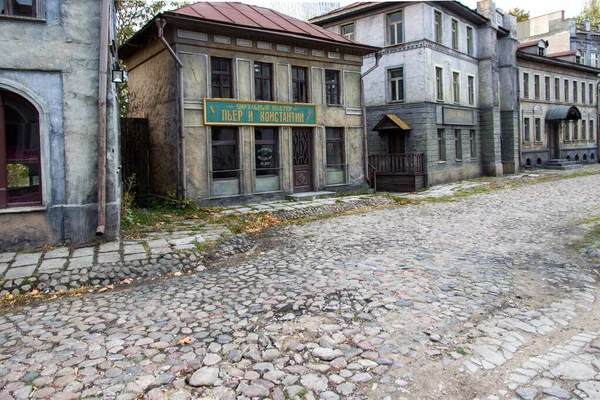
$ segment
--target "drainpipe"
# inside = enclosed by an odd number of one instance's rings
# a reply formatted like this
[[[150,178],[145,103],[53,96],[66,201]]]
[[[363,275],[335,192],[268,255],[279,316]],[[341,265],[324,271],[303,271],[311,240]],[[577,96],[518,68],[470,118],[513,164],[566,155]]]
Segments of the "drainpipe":
[[[184,116],[184,105],[183,82],[183,64],[169,44],[163,35],[166,22],[167,21],[161,18],[157,18],[155,22],[158,28],[158,36],[163,44],[175,61],[178,67],[178,88],[179,100],[178,98],[179,106],[179,124],[180,132],[178,166],[179,168],[180,194],[183,199],[187,199],[187,191],[185,163],[185,139]]]
[[[106,164],[107,114],[106,110],[107,96],[107,80],[108,58],[109,29],[110,7],[110,0],[101,0],[101,21],[99,65],[99,78],[98,113],[98,217],[96,233],[97,236],[103,236],[105,231],[106,219]]]
[[[366,111],[365,98],[365,91],[364,78],[370,73],[378,67],[380,59],[382,55],[380,51],[375,54],[375,63],[370,69],[365,72],[361,74],[361,98],[363,119],[364,139],[364,166],[365,180],[368,180],[369,167],[368,158],[368,151],[367,147],[368,143],[367,134],[368,136],[367,123]]]

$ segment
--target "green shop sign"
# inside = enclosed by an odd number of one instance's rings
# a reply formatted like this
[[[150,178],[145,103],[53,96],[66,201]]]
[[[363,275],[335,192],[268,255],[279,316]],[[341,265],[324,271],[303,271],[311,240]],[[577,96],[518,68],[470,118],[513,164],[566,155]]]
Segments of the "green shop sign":
[[[211,99],[204,99],[204,115],[205,125],[232,125],[273,126],[316,126],[317,117],[316,112],[316,105],[312,104],[282,103],[250,101],[223,100]]]

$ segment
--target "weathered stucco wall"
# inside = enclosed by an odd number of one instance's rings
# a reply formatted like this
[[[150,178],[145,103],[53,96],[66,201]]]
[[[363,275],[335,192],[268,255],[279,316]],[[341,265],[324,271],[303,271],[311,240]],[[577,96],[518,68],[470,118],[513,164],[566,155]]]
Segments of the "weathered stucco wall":
[[[100,2],[93,0],[45,0],[45,20],[29,21],[5,17],[0,20],[0,63],[0,88],[18,93],[17,87],[21,87],[27,96],[38,100],[34,104],[41,116],[40,125],[41,141],[48,144],[46,148],[42,144],[42,165],[43,201],[46,211],[5,215],[5,211],[0,210],[0,249],[20,246],[24,244],[35,245],[68,241],[79,243],[91,240],[95,237],[97,217],[97,147],[98,116],[97,109],[100,18]],[[119,134],[118,118],[114,85],[109,82],[108,112],[107,207],[107,223],[106,236],[111,237],[117,235],[120,188],[118,141]],[[20,229],[13,229],[16,223]]]

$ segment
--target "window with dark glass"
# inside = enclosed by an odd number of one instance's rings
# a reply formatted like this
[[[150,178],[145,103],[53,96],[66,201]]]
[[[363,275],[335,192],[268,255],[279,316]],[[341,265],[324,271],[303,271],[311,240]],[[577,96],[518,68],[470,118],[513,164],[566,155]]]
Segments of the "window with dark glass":
[[[394,13],[387,15],[388,35],[388,45],[391,45],[403,43],[403,11],[399,11]]]
[[[231,63],[231,59],[213,58],[211,60],[211,75],[212,97],[215,98],[232,98],[232,84]]]
[[[541,119],[539,118],[535,118],[534,122],[535,128],[535,141],[537,142],[541,142]]]
[[[440,101],[444,101],[443,84],[443,69],[439,67],[435,67],[436,77],[436,100]]]
[[[455,132],[455,157],[457,161],[463,160],[462,159],[462,133],[460,129],[456,129]]]
[[[403,72],[403,68],[395,68],[397,69],[392,69],[388,71],[389,76],[390,90],[390,101],[404,101],[404,95]]]
[[[255,162],[256,176],[275,176],[279,174],[278,139],[277,129],[273,128],[255,127]]]
[[[472,76],[468,76],[468,97],[469,105],[474,105],[475,103],[475,98],[474,81],[474,77]]]
[[[438,160],[441,161],[446,161],[446,150],[445,133],[444,129],[438,129],[437,131],[438,145]]]
[[[27,17],[36,18],[37,16],[36,7],[37,9],[37,0],[0,0],[0,15],[7,15],[23,17]]]
[[[476,156],[476,131],[474,130],[470,130],[470,154],[471,158],[475,158]]]
[[[19,96],[0,90],[0,208],[40,205],[42,201],[41,188],[40,141],[39,137],[38,113],[31,104]]]
[[[594,122],[595,121],[591,120],[589,122],[589,140],[593,142],[595,141],[596,133],[594,130]]]
[[[350,23],[352,24],[343,25],[341,28],[341,35],[349,39],[354,40],[355,36],[355,27],[354,23]]]
[[[254,66],[255,94],[255,100],[269,101],[273,101],[272,90],[272,64],[262,63],[255,63]]]
[[[458,21],[456,20],[452,20],[452,47],[454,50],[458,50],[459,44],[459,40]]]
[[[573,141],[577,141],[579,138],[579,129],[578,131],[579,125],[579,121],[573,121]]]
[[[535,99],[540,99],[540,79],[539,75],[534,75],[534,93]]]
[[[528,143],[531,141],[531,135],[530,118],[524,118],[523,123],[523,142]]]
[[[442,43],[442,13],[439,11],[434,11],[434,15],[435,35],[435,41],[440,44]]]
[[[586,141],[587,139],[587,122],[586,120],[582,120],[581,123],[581,139],[582,141]]]
[[[307,68],[302,67],[298,67],[292,66],[292,80],[293,102],[300,103],[308,103],[307,92]]]
[[[467,27],[467,51],[468,55],[473,56],[474,54],[473,34],[474,31],[472,27]]]
[[[584,105],[586,102],[586,84],[587,83],[583,82],[581,84],[581,101]]]
[[[345,169],[344,132],[343,128],[326,128],[326,150],[327,170],[341,170]]]
[[[238,169],[238,133],[237,128],[233,127],[211,127],[212,135],[212,159],[213,179],[227,179],[238,178],[239,174]]]
[[[459,73],[455,72],[453,72],[453,99],[456,104],[460,103],[460,77]]]
[[[340,104],[340,82],[339,75],[340,77],[339,71],[329,70],[325,70],[326,88],[326,98],[327,104]]]
[[[525,98],[529,98],[529,92],[530,88],[529,87],[529,74],[527,73],[523,73],[523,97]]]
[[[565,102],[569,102],[569,82],[570,81],[566,80],[564,82],[564,90]]]
[[[590,83],[589,86],[589,104],[594,104],[594,85]]]
[[[555,78],[554,91],[555,89],[555,99],[556,101],[560,101],[560,80],[559,78]]]
[[[545,100],[550,101],[551,95],[550,90],[551,92],[550,77],[546,76],[545,79]]]
[[[578,101],[578,83],[577,81],[573,81],[573,103],[577,103]]]

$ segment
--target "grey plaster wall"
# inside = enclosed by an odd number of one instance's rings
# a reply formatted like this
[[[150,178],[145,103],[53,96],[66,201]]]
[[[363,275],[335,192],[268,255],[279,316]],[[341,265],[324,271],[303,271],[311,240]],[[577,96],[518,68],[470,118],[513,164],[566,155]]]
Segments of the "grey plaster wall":
[[[0,20],[0,55],[0,77],[3,89],[16,91],[15,87],[20,85],[25,93],[39,100],[38,111],[47,110],[47,121],[40,120],[41,140],[49,143],[42,156],[42,170],[47,171],[41,182],[51,187],[49,194],[44,189],[43,202],[46,212],[6,214],[0,210],[0,249],[26,244],[35,245],[68,241],[80,243],[92,240],[95,236],[97,217],[97,116],[100,13],[100,2],[93,0],[45,0],[45,19],[30,21],[4,17]],[[108,141],[107,198],[109,209],[106,236],[113,237],[118,233],[118,212],[120,200],[120,157],[118,150],[119,127],[114,85],[109,82],[108,115]],[[16,221],[23,226],[18,230],[12,229],[10,224],[2,224],[4,220]]]

